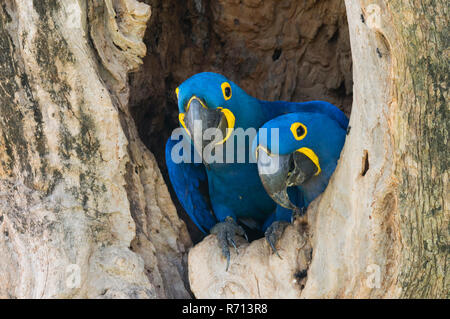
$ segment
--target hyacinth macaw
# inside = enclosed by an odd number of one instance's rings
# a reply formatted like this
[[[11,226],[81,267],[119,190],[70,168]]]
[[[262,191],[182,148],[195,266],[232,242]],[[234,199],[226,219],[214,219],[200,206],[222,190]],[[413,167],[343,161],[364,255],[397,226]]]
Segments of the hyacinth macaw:
[[[327,114],[306,112],[297,112],[279,116],[267,122],[259,129],[257,137],[253,140],[252,151],[257,160],[258,171],[263,185],[269,195],[279,206],[302,215],[310,203],[320,194],[324,191],[335,169],[342,150],[347,132],[348,121],[338,121]],[[276,216],[275,221],[270,227],[276,229],[285,227],[286,215]],[[276,209],[279,214],[286,214],[284,209]],[[277,134],[276,138],[272,138],[272,134]],[[277,238],[273,238],[269,243]]]
[[[230,163],[208,162],[202,154],[200,163],[193,162],[195,151],[201,155],[205,146],[202,135],[207,128],[216,128],[223,132],[223,138],[214,145],[225,146],[236,140],[238,129],[246,130],[250,128],[258,129],[265,123],[283,114],[295,112],[323,113],[344,127],[348,121],[345,115],[332,104],[320,101],[300,103],[279,101],[275,102],[262,101],[251,96],[230,80],[219,74],[206,72],[194,75],[182,83],[176,90],[178,105],[180,125],[191,140],[190,144],[192,157],[190,161],[178,162],[173,159],[173,151],[179,140],[170,137],[166,145],[166,162],[170,179],[175,192],[181,204],[195,224],[205,233],[209,232],[216,234],[228,267],[230,255],[229,244],[235,247],[234,235],[246,235],[237,221],[249,226],[257,227],[264,231],[282,215],[276,211],[284,210],[286,215],[287,208],[278,207],[265,190],[259,177],[256,163],[251,160],[251,155],[246,155],[243,162],[236,162],[238,154],[250,154],[252,140],[247,139],[243,145],[234,144],[234,161]],[[195,138],[195,124],[200,120],[202,124],[200,139]]]

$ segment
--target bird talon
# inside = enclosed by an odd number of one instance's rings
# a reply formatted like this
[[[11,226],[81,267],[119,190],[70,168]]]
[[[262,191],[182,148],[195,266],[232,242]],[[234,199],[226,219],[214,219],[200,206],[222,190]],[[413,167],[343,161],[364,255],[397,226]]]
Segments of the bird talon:
[[[228,249],[225,255],[227,261],[226,270],[227,271],[228,271],[230,263],[230,253]]]
[[[233,218],[227,217],[224,222],[217,223],[211,230],[211,234],[215,234],[217,237],[219,246],[222,250],[222,255],[226,258],[227,262],[226,271],[228,271],[229,266],[231,257],[229,249],[229,246],[233,246],[237,255],[239,255],[239,250],[234,239],[235,236],[238,235],[244,236],[248,240],[248,239],[243,228],[236,223]]]
[[[239,251],[234,240],[232,238],[228,238],[229,243],[231,243],[231,244],[234,248],[237,254],[238,255],[239,255]]]
[[[265,233],[265,237],[271,248],[274,253],[281,259],[283,259],[276,248],[275,245],[281,237],[288,223],[284,221],[275,221],[267,229]]]
[[[295,207],[297,208],[293,209],[291,217],[291,223],[294,223],[297,218],[302,217],[306,214],[307,209],[304,207],[299,208]]]
[[[271,239],[266,238],[266,239],[270,245],[274,253],[281,259],[283,259],[278,252],[278,251],[275,246]]]

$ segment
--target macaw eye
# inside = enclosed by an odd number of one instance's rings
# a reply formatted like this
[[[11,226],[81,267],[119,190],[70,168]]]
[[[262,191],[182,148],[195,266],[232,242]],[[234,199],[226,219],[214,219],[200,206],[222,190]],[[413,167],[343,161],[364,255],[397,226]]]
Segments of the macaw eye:
[[[307,134],[307,129],[305,125],[299,122],[296,122],[291,125],[291,131],[293,135],[296,140],[302,140]]]
[[[175,90],[176,96],[178,100],[179,97],[179,90],[178,86]]]
[[[232,94],[232,92],[230,84],[227,82],[225,82],[221,84],[222,92],[225,100],[229,100],[231,98]]]
[[[296,130],[297,136],[302,136],[305,132],[305,128],[304,130],[303,126],[299,126]]]

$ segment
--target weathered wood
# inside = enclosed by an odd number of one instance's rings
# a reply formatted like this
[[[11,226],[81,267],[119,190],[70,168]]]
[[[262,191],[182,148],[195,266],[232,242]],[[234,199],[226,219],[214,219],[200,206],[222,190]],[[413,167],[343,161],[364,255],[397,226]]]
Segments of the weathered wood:
[[[287,231],[277,247],[287,267],[280,274],[268,244],[261,243],[241,246],[241,256],[233,255],[228,276],[218,284],[224,265],[219,255],[213,258],[214,240],[205,241],[190,251],[190,275],[193,293],[201,297],[259,297],[273,294],[279,297],[293,296],[292,286],[279,284],[273,287],[272,282],[285,282],[286,272],[290,273],[291,280],[297,280],[296,276],[305,264],[297,257],[303,255],[291,245],[298,246],[293,230],[310,236],[310,244],[303,249],[313,249],[305,286],[298,285],[296,294],[303,298],[368,298],[405,297],[449,298],[449,275],[447,270],[449,233],[448,192],[448,31],[448,8],[443,1],[362,1],[347,0],[346,4],[353,60],[353,102],[349,133],[338,166],[325,193],[310,206],[307,215],[309,230],[305,233],[295,224]],[[260,269],[244,263],[252,254],[259,254]],[[210,277],[201,275],[196,271],[199,260],[206,260],[207,264],[201,266],[202,274],[209,273]],[[265,266],[269,271],[260,272]]]
[[[154,158],[140,141],[133,120],[127,110],[128,91],[127,74],[138,66],[146,52],[141,39],[151,12],[148,6],[133,0],[113,1],[20,1],[9,0],[1,2],[0,11],[0,226],[0,298],[83,297],[96,298],[121,297],[133,298],[190,297],[185,284],[184,253],[191,244],[185,226],[178,218]]]
[[[395,58],[395,64],[392,70],[394,108],[392,125],[395,130],[393,138],[394,144],[396,168],[395,173],[398,179],[397,193],[399,230],[401,235],[401,258],[398,281],[402,291],[401,296],[408,298],[450,298],[450,276],[448,269],[450,235],[449,230],[450,214],[448,208],[449,195],[448,172],[450,155],[448,145],[449,123],[449,96],[448,92],[449,78],[449,1],[415,0],[407,1],[389,1],[387,7],[391,15],[392,27],[395,31],[395,40],[392,44],[392,53]]]

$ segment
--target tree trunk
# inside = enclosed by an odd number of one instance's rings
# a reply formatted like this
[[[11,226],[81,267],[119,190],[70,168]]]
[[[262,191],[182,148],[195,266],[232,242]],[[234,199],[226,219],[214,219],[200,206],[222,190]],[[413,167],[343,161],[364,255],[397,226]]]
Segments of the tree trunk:
[[[338,166],[325,193],[310,206],[307,215],[307,228],[299,222],[288,228],[278,246],[282,260],[272,253],[268,245],[261,240],[250,245],[242,243],[240,256],[233,255],[229,273],[225,273],[224,259],[214,251],[215,239],[209,238],[190,251],[189,262],[191,288],[197,297],[220,297],[381,298],[385,297],[430,298],[449,298],[449,277],[447,269],[449,233],[448,195],[448,119],[447,90],[448,62],[446,57],[448,9],[444,1],[360,1],[346,0],[353,61],[353,102],[349,133]]]
[[[4,1],[0,8],[0,28],[1,36],[0,77],[1,95],[0,122],[0,298],[90,297],[178,298],[190,296],[186,287],[185,252],[191,244],[185,225],[179,220],[153,156],[140,141],[134,122],[129,113],[127,73],[137,68],[146,52],[142,39],[151,12],[149,6],[132,0],[114,1]]]
[[[449,297],[447,266],[449,234],[448,193],[448,90],[448,9],[444,0],[405,1],[359,0],[336,0],[299,2],[296,6],[286,2],[244,1],[246,9],[256,12],[253,17],[235,17],[244,11],[236,1],[220,0],[215,2],[187,1],[186,8],[177,1],[148,0],[151,6],[135,0],[5,0],[0,6],[0,298],[172,298],[195,297],[300,298]],[[262,99],[328,99],[350,113],[351,88],[351,64],[346,52],[349,31],[353,64],[353,103],[350,121],[351,128],[337,168],[325,193],[309,206],[306,223],[299,221],[288,227],[278,245],[282,260],[273,254],[263,238],[250,243],[239,242],[240,255],[233,253],[228,273],[214,237],[210,235],[189,251],[189,268],[186,255],[192,243],[184,221],[180,221],[159,168],[164,166],[159,145],[163,145],[176,114],[172,93],[174,84],[207,66],[225,74]],[[189,22],[184,10],[198,12]],[[182,34],[184,24],[191,26],[190,34]],[[342,23],[346,7],[348,26]],[[282,24],[292,18],[300,21]],[[168,25],[172,32],[161,32]],[[146,146],[155,150],[156,159]]]
[[[388,2],[388,9],[392,16],[392,27],[397,33],[391,38],[392,54],[395,58],[392,68],[392,82],[393,110],[392,123],[395,130],[393,138],[395,164],[395,174],[398,180],[396,188],[398,224],[401,242],[398,282],[402,297],[431,298],[431,297],[450,298],[450,277],[447,271],[449,252],[449,220],[450,216],[448,208],[449,193],[448,176],[449,159],[448,144],[449,112],[448,99],[449,51],[448,28],[449,18],[447,1],[411,1]]]

